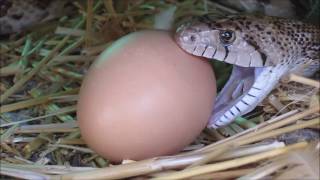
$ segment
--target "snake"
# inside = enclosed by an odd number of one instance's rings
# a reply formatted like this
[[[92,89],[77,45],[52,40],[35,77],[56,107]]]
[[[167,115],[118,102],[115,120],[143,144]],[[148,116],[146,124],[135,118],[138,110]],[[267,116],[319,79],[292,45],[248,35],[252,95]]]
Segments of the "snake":
[[[208,128],[220,128],[232,123],[235,119],[248,113],[255,109],[279,83],[280,79],[286,76],[290,73],[296,73],[304,75],[317,71],[319,69],[320,49],[320,30],[319,26],[293,19],[284,18],[261,15],[234,15],[218,18],[210,14],[207,14],[202,16],[196,17],[178,27],[175,33],[175,40],[178,46],[186,52],[195,56],[203,57],[212,60],[221,61],[233,65],[232,71],[229,79],[217,96],[213,109],[212,114],[208,122]]]

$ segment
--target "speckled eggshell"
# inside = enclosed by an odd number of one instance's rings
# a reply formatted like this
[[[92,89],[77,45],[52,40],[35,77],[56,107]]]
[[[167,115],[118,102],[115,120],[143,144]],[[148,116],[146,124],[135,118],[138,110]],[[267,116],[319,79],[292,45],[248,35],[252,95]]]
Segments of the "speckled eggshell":
[[[216,93],[215,77],[211,66],[204,60],[186,53],[177,46],[169,33],[162,31],[140,31],[128,35],[116,41],[113,45],[103,52],[90,68],[82,84],[77,110],[77,115],[82,137],[90,148],[102,156],[112,161],[118,162],[124,159],[140,160],[157,156],[174,154],[178,152],[195,140],[205,127],[210,116]]]

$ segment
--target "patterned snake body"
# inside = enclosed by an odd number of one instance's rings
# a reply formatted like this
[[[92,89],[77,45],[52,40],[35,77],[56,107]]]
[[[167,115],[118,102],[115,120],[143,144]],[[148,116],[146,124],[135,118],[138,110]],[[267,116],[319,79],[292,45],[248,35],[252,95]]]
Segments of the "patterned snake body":
[[[320,30],[318,26],[308,24],[298,21],[281,18],[265,16],[244,16],[240,15],[217,20],[207,15],[194,20],[192,23],[185,24],[178,28],[176,34],[176,40],[178,45],[187,52],[195,55],[226,62],[235,65],[229,80],[217,97],[216,103],[208,127],[217,128],[231,123],[234,119],[251,111],[274,89],[280,78],[291,72],[302,72],[308,67],[307,73],[315,70],[319,67],[320,49]]]

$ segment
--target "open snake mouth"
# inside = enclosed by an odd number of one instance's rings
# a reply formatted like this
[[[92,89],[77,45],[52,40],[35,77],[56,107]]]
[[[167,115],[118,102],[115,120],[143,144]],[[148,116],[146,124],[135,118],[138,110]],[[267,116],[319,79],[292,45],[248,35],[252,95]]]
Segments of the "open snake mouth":
[[[228,81],[218,95],[216,101],[208,127],[216,128],[227,125],[233,121],[238,117],[243,115],[253,110],[276,86],[282,76],[288,72],[288,66],[284,66],[280,64],[275,66],[259,67],[240,67],[234,64],[232,73]]]
[[[233,65],[232,72],[227,82],[216,98],[215,104],[213,108],[212,115],[209,121],[208,126],[210,128],[218,128],[226,125],[234,121],[238,117],[248,113],[254,109],[274,88],[278,82],[281,77],[287,72],[288,68],[285,66],[280,65],[276,66],[260,67],[244,67]]]
[[[263,92],[261,87],[256,87],[255,81],[259,76],[264,69],[265,68],[251,67],[241,67],[234,64],[232,72],[227,82],[217,96],[215,104],[210,121],[209,126],[211,125],[215,127],[223,126],[233,121],[237,117],[245,114],[253,110],[258,103],[259,99]]]

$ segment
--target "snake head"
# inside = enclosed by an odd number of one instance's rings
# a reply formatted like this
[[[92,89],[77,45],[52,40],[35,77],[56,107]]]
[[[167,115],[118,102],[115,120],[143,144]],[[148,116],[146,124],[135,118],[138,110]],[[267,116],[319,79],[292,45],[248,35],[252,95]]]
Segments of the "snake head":
[[[273,40],[272,33],[261,32],[263,28],[267,27],[268,21],[264,24],[259,21],[245,17],[237,17],[235,18],[227,18],[215,21],[209,18],[194,20],[181,26],[177,29],[175,39],[180,48],[193,55],[221,61],[234,65],[232,73],[228,81],[218,95],[216,101],[212,114],[208,124],[209,128],[218,128],[226,125],[235,120],[235,118],[243,115],[254,109],[268,94],[275,87],[281,76],[287,72],[288,66],[278,63],[274,67],[267,58],[274,60],[279,59],[278,55],[282,55]],[[252,29],[253,26],[256,30]]]
[[[259,47],[254,44],[258,42],[252,42],[253,37],[249,34],[242,32],[238,25],[232,21],[228,21],[224,19],[220,21],[215,21],[205,22],[200,20],[196,20],[191,23],[187,23],[182,25],[177,29],[175,37],[177,43],[182,49],[191,54],[221,61],[231,64],[237,65],[243,67],[260,67],[264,66],[265,59],[259,48]]]

